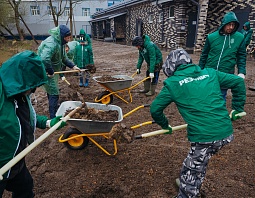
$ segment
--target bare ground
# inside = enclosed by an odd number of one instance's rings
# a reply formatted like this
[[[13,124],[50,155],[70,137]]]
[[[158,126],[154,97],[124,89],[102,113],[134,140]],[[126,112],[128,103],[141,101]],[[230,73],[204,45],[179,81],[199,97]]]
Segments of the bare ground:
[[[68,197],[77,198],[135,198],[139,197],[150,198],[167,198],[176,195],[177,191],[174,182],[178,176],[183,160],[186,156],[189,148],[185,130],[179,130],[170,135],[160,135],[132,141],[131,143],[117,142],[118,151],[116,155],[107,155],[98,147],[90,141],[87,147],[82,150],[70,150],[62,143],[58,142],[58,138],[70,127],[68,126],[55,132],[25,157],[34,180],[36,198],[47,198],[64,198]],[[255,162],[254,103],[255,92],[247,90],[247,100],[245,108],[247,116],[233,123],[235,131],[235,140],[224,148],[216,155],[211,158],[202,188],[208,198],[255,198],[255,173],[254,168]],[[93,41],[93,47],[96,71],[92,76],[113,75],[118,74],[131,76],[135,72],[138,53],[135,47],[103,42]],[[136,92],[143,86],[141,84],[131,89],[132,103],[127,92],[119,93],[124,98],[130,103],[126,103],[114,96],[112,104],[120,106],[124,115],[138,106],[151,103],[154,97],[147,97]],[[152,120],[148,108],[144,107],[126,117],[122,122],[128,128],[137,124]],[[93,102],[96,97],[104,91],[103,87],[91,78],[89,88],[78,88],[87,102]],[[48,106],[47,97],[41,88],[36,91],[36,102],[33,96],[35,108],[38,114],[48,115]],[[171,104],[165,111],[171,125],[176,126],[184,123],[175,105]],[[247,87],[255,82],[254,60],[249,58],[247,62],[247,70],[246,81]],[[100,135],[93,138],[109,152],[113,154],[113,142]],[[161,129],[155,123],[134,129],[136,135]],[[60,100],[65,101],[67,94],[73,91],[65,82],[60,81],[61,92]],[[142,74],[134,76],[133,84],[140,82],[145,76],[145,66],[142,66]],[[78,76],[66,75],[67,80],[72,84],[78,84]],[[160,91],[165,76],[162,72],[156,92]],[[3,52],[7,55],[1,57],[0,62],[5,61],[10,54],[8,50]],[[227,101],[227,107],[230,112],[231,93],[228,94]],[[199,54],[192,54],[193,62],[198,63]],[[36,135],[38,137],[43,134],[46,130],[37,130]],[[9,192],[5,192],[4,198],[11,197]],[[162,50],[164,60],[168,52]],[[16,50],[12,45],[10,48]]]

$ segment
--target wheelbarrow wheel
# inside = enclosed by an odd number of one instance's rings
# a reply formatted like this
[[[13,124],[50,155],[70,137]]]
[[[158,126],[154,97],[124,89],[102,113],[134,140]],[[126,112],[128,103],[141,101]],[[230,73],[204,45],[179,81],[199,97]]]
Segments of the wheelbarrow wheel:
[[[106,97],[100,101],[102,104],[109,104],[113,102],[113,95],[110,95]],[[109,91],[105,91],[101,93],[98,95],[98,100],[99,100],[105,96],[111,93]]]
[[[72,150],[81,150],[85,148],[88,144],[89,140],[89,138],[85,136],[79,136],[81,137],[77,137],[72,139],[65,142],[64,141],[64,145],[68,148]],[[73,137],[78,135],[83,134],[83,133],[78,130],[74,128],[69,128],[65,133],[63,136],[63,139],[65,139]]]

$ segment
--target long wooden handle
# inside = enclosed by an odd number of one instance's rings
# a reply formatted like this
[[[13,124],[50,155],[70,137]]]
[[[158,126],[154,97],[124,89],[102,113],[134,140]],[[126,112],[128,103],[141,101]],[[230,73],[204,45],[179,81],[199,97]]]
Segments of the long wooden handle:
[[[63,74],[68,73],[81,72],[88,70],[86,69],[83,69],[79,70],[72,70],[62,71],[54,72],[54,74]]]
[[[66,121],[70,119],[72,115],[76,113],[81,107],[77,107],[73,110],[61,120],[58,122],[52,127],[37,139],[11,160],[0,169],[0,180],[3,180],[3,174],[5,173],[25,156],[32,150],[37,146],[51,134],[60,126],[62,121],[66,122]]]
[[[147,133],[146,133],[136,136],[135,135],[135,139],[140,139],[156,135],[164,134],[164,133],[168,132],[168,130],[162,129],[160,130],[155,131]],[[187,128],[187,124],[183,124],[185,125],[181,125],[173,127],[172,126],[172,131],[183,129]]]
[[[168,132],[168,130],[162,129],[160,130],[155,131],[147,133],[146,133],[136,136],[135,135],[135,139],[140,139],[156,135],[164,134],[164,133]],[[181,125],[173,127],[172,126],[172,131],[174,131],[187,128],[187,124],[183,124],[185,125]],[[241,117],[246,116],[246,112],[242,112],[238,114],[236,114],[236,116],[240,116]]]

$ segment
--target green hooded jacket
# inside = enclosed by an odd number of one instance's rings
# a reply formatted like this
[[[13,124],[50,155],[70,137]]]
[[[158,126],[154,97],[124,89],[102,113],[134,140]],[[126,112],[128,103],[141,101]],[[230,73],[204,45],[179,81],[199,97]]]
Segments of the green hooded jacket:
[[[40,86],[47,82],[47,78],[44,66],[39,56],[31,51],[25,51],[15,55],[5,62],[3,64],[0,68],[0,136],[0,168],[10,161],[17,153],[17,149],[19,146],[22,131],[19,119],[16,114],[17,103],[13,96],[21,93]],[[35,126],[43,129],[46,128],[46,122],[48,118],[46,116],[42,116],[36,115],[31,103],[29,96],[27,96],[26,99],[28,103],[30,112],[30,123],[31,127],[35,130]],[[34,140],[34,134],[26,134],[26,138],[28,143],[32,143]],[[10,170],[4,175],[4,179],[8,177]]]
[[[144,41],[144,45],[142,50],[139,50],[139,56],[137,65],[137,69],[141,69],[142,64],[144,60],[146,61],[147,65],[147,70],[151,73],[155,73],[153,72],[162,69],[157,67],[158,64],[163,62],[162,54],[159,48],[151,41],[149,36],[148,35],[144,35],[143,37]]]
[[[246,48],[250,43],[251,39],[252,39],[253,31],[250,27],[250,22],[247,22],[243,25],[247,28],[246,30],[242,29],[241,32],[244,36],[245,42],[245,43]]]
[[[85,69],[88,64],[92,64],[94,65],[93,53],[92,49],[90,45],[89,45],[80,44],[76,46],[74,56],[74,62],[79,68],[84,69]]]
[[[164,81],[164,86],[161,91],[152,103],[150,109],[152,117],[156,123],[160,125],[164,129],[168,129],[168,120],[162,111],[171,103],[174,102],[185,122],[188,124],[187,129],[187,134],[189,142],[210,142],[216,140],[220,140],[227,137],[233,133],[232,123],[225,105],[220,89],[221,86],[231,89],[233,95],[232,100],[232,109],[242,113],[246,98],[246,92],[244,80],[240,77],[235,75],[223,73],[210,68],[207,68],[203,70],[197,65],[193,64],[189,64],[185,65],[180,65],[174,73],[175,74]]]
[[[59,26],[49,30],[50,36],[43,41],[40,45],[38,49],[38,54],[41,58],[46,69],[48,68],[52,68],[55,72],[60,71],[62,67],[62,64],[67,66],[71,68],[75,65],[70,61],[67,56],[65,52],[64,45],[62,45],[62,39],[63,39],[60,33],[60,29]],[[50,95],[59,95],[59,88],[58,83],[59,75],[55,75],[52,77],[48,77],[48,82],[43,86],[46,92]]]
[[[227,73],[231,73],[231,74],[235,73],[235,65],[237,65],[238,70],[238,74],[241,73],[245,75],[246,73],[246,49],[244,40],[244,36],[239,32],[237,32],[238,26],[239,28],[239,23],[234,13],[229,11],[224,17],[221,25],[218,30],[208,35],[203,49],[200,58],[199,65],[202,69],[205,68],[211,68]],[[235,22],[236,26],[234,30],[231,34],[224,34],[223,31],[224,26],[231,22]]]

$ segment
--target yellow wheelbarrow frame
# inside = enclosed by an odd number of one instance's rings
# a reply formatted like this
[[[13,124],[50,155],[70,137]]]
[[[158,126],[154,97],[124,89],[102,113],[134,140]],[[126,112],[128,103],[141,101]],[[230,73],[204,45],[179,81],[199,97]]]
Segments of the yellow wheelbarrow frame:
[[[81,132],[80,130],[75,127],[73,127],[74,131],[71,135],[66,138],[65,137],[64,138],[65,134],[63,134],[59,137],[58,141],[62,143],[65,143],[66,147],[68,144],[70,149],[76,150],[80,150],[82,148],[86,147],[88,143],[89,142],[85,139],[87,138],[106,154],[110,156],[111,155],[116,155],[118,151],[116,139],[113,139],[113,152],[108,151],[108,150],[99,143],[93,137],[97,136],[101,136],[106,139],[109,139],[109,136],[110,132],[103,133],[99,132],[90,134]],[[124,115],[123,114],[123,118],[127,117],[128,116],[142,108],[151,106],[149,104],[145,104],[137,107]],[[86,141],[88,142],[84,142],[85,141]],[[77,148],[79,149],[74,149]]]
[[[113,99],[113,95],[120,99],[126,103],[128,103],[127,104],[132,102],[132,98],[131,89],[135,88],[136,87],[140,84],[148,79],[150,79],[150,77],[147,77],[145,78],[132,86],[131,86],[127,88],[116,91],[111,90],[111,89],[103,84],[99,84],[107,91],[101,93],[104,95],[102,97],[98,99],[98,96],[93,100],[98,103],[101,102],[103,104],[109,104],[111,103]],[[125,100],[125,99],[117,93],[122,92],[126,92],[127,90],[129,97],[129,101]],[[137,73],[134,73],[131,77],[133,78]]]
[[[86,137],[99,148],[106,154],[110,156],[111,155],[116,155],[117,153],[117,143],[115,139],[113,139],[114,152],[112,154],[108,151],[95,140],[94,141],[93,136],[101,136],[107,139],[109,139],[109,133],[103,133],[87,134],[83,134],[85,133],[78,135],[73,135],[73,136],[69,138],[63,139],[64,134],[63,134],[59,137],[58,141],[62,143],[68,142],[71,146],[76,147],[76,146],[78,147],[82,145],[83,143],[83,137]]]

